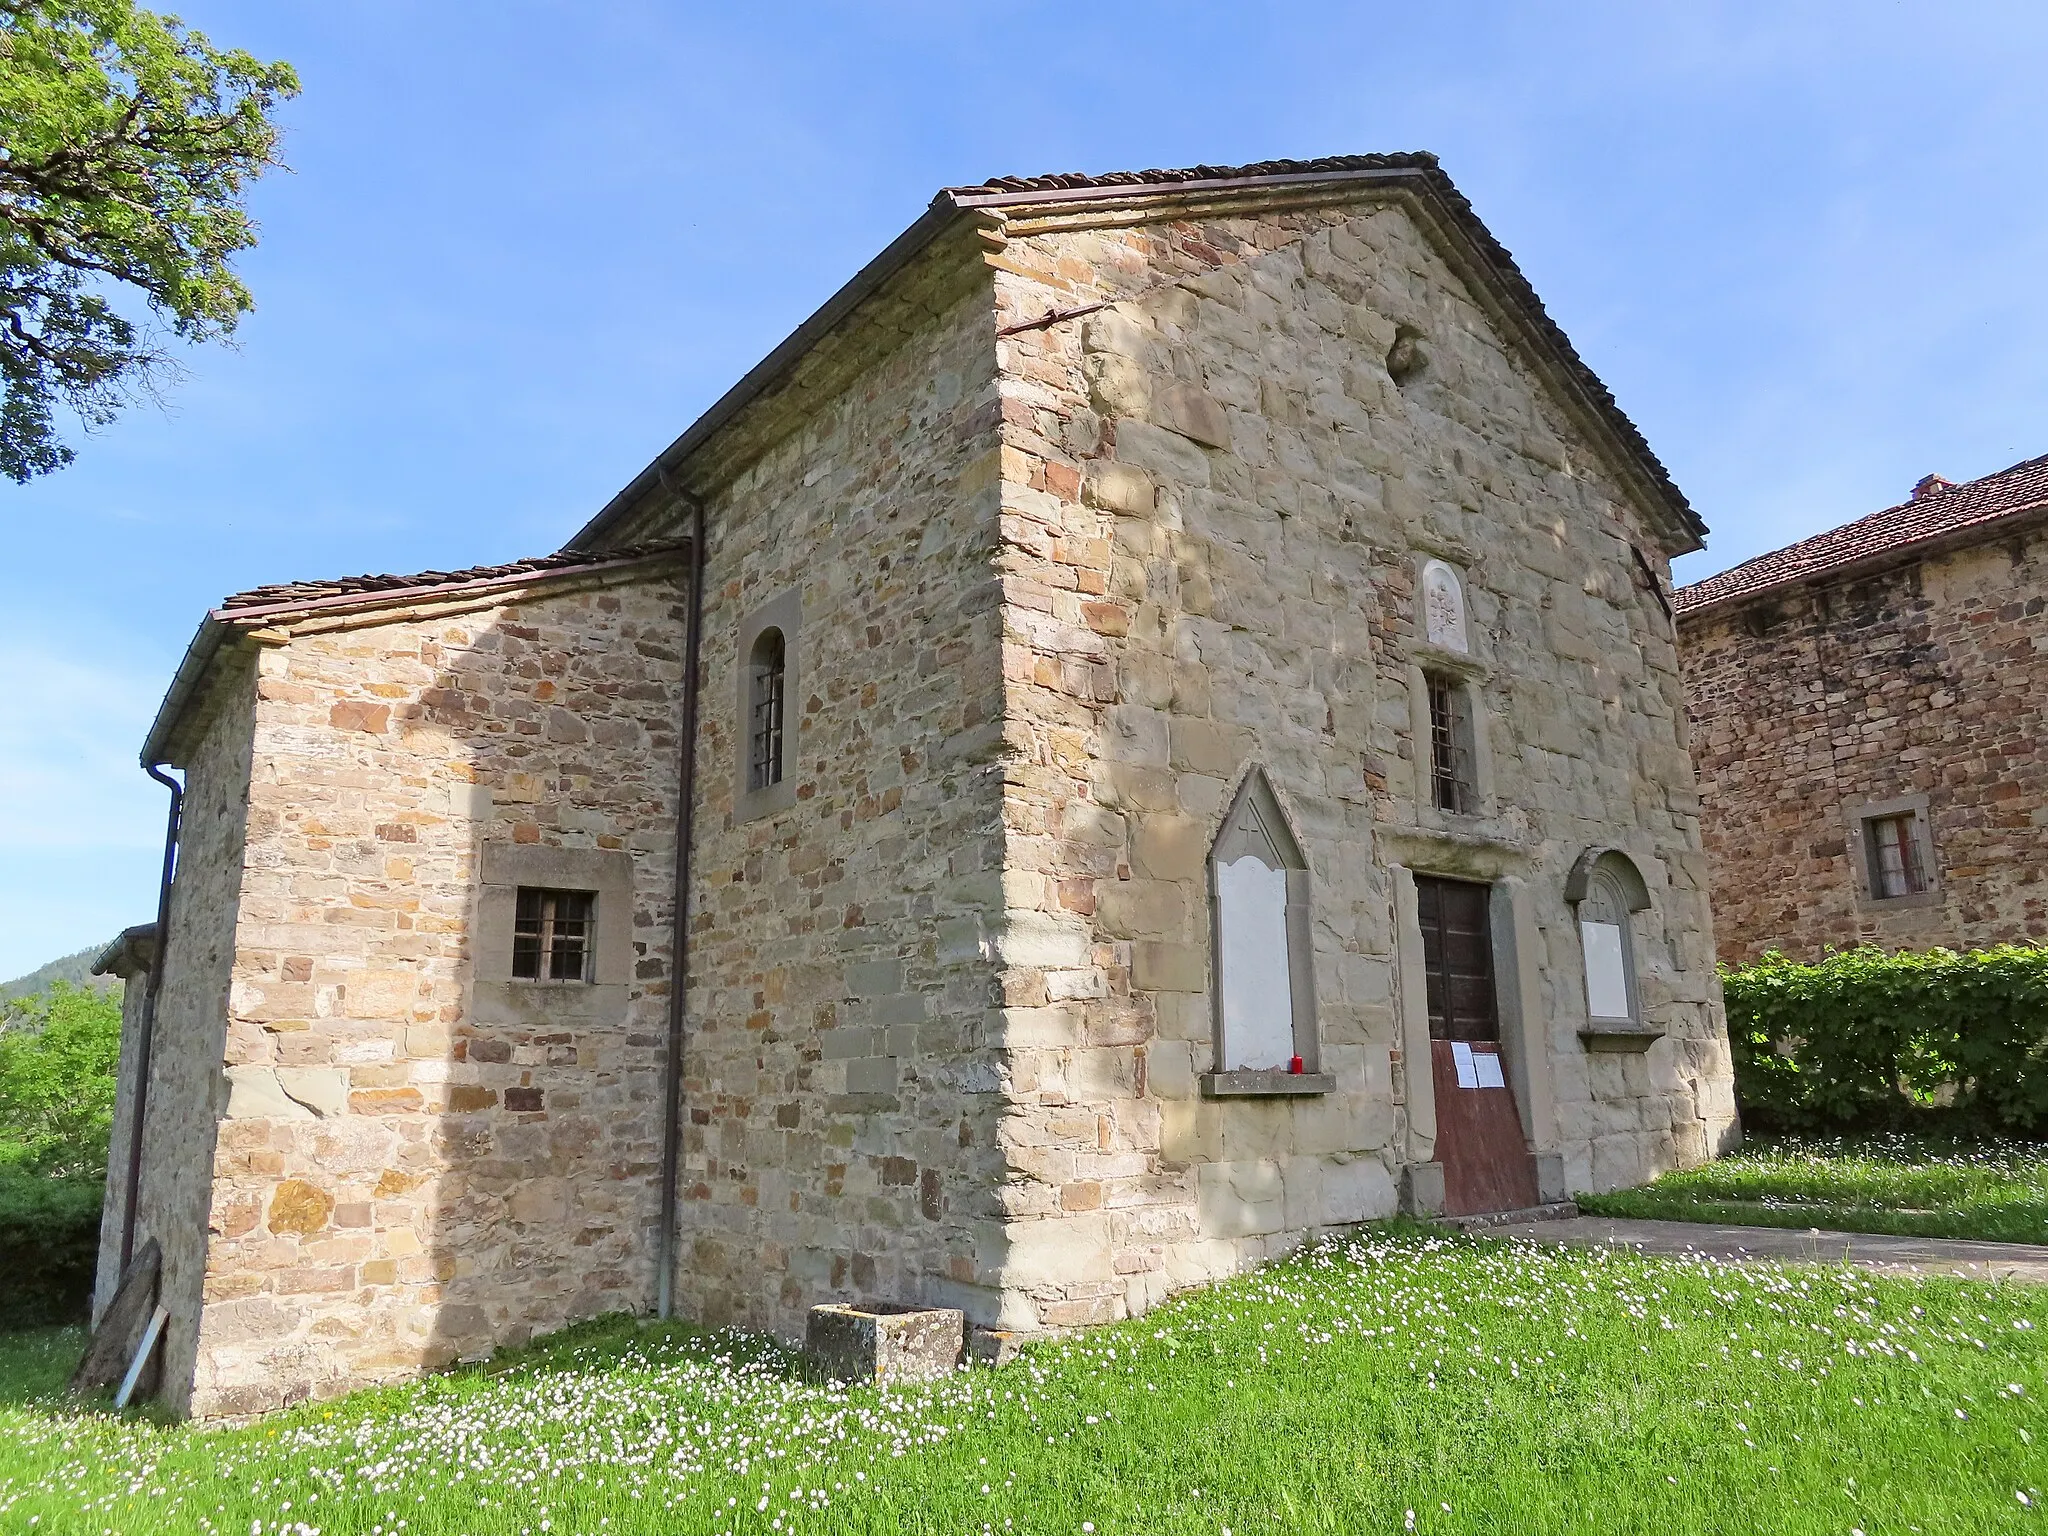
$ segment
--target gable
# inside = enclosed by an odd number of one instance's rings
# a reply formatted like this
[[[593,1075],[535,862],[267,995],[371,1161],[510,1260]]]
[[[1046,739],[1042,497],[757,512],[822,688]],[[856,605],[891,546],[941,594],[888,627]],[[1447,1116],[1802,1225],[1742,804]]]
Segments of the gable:
[[[1431,154],[1413,153],[1265,162],[1248,166],[1005,179],[942,191],[919,219],[660,455],[569,541],[567,548],[600,548],[626,534],[644,504],[690,488],[694,463],[762,400],[799,380],[819,349],[842,346],[846,333],[877,321],[902,325],[904,306],[889,299],[904,273],[937,244],[957,252],[959,231],[969,230],[998,270],[1010,266],[1015,241],[1056,228],[1130,228],[1173,224],[1234,213],[1399,203],[1507,340],[1574,419],[1625,487],[1668,556],[1698,548],[1707,530],[1633,424],[1551,318],[1509,254],[1492,236]],[[1042,310],[1000,317],[1013,326],[1092,307],[1093,295],[1074,295],[1074,285],[1053,272]]]

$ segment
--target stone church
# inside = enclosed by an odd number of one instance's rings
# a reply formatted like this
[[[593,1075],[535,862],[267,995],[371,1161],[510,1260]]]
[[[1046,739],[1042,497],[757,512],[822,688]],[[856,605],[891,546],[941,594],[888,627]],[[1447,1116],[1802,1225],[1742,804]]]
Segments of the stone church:
[[[2048,455],[1960,485],[1930,474],[1900,504],[1744,563],[1675,594],[1721,956],[1736,964],[1775,948],[1802,960],[1865,943],[1896,950],[2048,942],[2048,761],[2039,742],[2048,704]]]
[[[172,880],[155,933],[140,935],[110,1188],[102,1306],[130,1253],[161,1252],[162,1398],[195,1416],[242,1414],[437,1367],[606,1310],[652,1310],[793,1334],[813,1303],[862,1298],[964,1307],[980,1344],[1133,1314],[1331,1227],[1394,1214],[1530,1209],[1712,1157],[1736,1129],[1666,573],[1704,526],[1432,156],[1406,153],[952,188],[552,555],[505,566],[278,586],[240,594],[206,615],[146,740],[145,767],[182,773]]]

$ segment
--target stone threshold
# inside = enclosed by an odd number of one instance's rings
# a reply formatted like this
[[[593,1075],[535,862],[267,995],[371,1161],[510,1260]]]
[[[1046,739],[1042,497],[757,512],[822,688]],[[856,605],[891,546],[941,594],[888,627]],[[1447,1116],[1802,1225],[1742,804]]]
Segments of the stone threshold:
[[[1482,1231],[1505,1225],[1576,1219],[1581,1213],[1572,1200],[1545,1203],[1519,1210],[1436,1217],[1431,1219],[1431,1224],[1462,1232]]]

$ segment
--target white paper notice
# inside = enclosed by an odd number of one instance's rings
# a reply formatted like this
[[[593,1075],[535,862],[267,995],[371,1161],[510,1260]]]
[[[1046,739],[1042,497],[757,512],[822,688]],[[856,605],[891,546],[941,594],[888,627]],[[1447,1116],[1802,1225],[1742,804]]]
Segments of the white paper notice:
[[[1493,1051],[1475,1051],[1473,1057],[1476,1073],[1476,1086],[1483,1088],[1505,1088],[1500,1055]]]
[[[1453,1042],[1453,1052],[1458,1087],[1468,1089],[1479,1086],[1473,1051],[1467,1042]]]

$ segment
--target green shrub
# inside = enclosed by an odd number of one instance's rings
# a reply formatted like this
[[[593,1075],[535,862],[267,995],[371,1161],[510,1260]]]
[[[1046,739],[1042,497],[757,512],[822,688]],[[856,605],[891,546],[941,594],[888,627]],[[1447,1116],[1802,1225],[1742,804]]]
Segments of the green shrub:
[[[0,1279],[0,1331],[74,1322],[87,1317],[94,1280],[104,1182],[99,1176],[52,1177],[0,1166]]]
[[[1903,1131],[1956,1136],[2033,1136],[2048,1132],[2048,947],[2004,946],[1963,955],[1945,950],[1891,954],[1871,947],[1832,953],[1816,964],[1801,964],[1774,952],[1747,966],[1722,970],[1738,1098],[1752,1127],[1777,1132]]]
[[[121,1030],[119,997],[59,982],[41,993],[0,1004],[0,1331],[73,1322],[87,1317],[93,1287]]]
[[[42,992],[0,1005],[0,1163],[50,1175],[99,1177],[105,1172],[121,1034],[121,1006],[119,997],[59,981]]]

